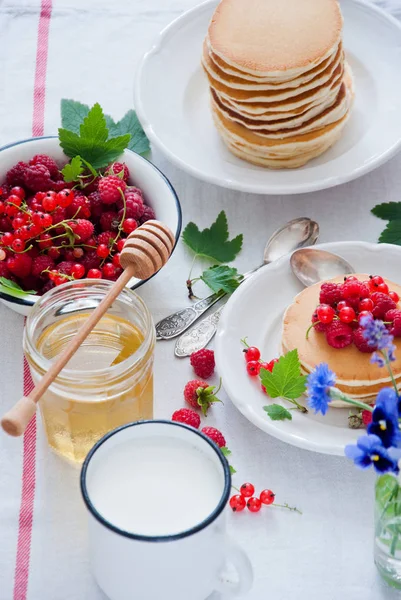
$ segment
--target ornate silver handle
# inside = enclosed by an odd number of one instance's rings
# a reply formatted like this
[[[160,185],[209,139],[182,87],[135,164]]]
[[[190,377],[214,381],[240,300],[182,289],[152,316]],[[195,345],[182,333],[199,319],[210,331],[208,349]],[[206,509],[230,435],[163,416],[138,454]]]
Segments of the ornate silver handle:
[[[224,297],[224,293],[210,295],[209,297],[208,297],[199,301],[192,306],[181,310],[168,316],[160,321],[156,325],[156,339],[161,340],[161,339],[168,340],[176,337],[186,331],[192,324],[195,321],[220,299]]]
[[[183,357],[188,356],[197,351],[207,346],[216,333],[219,320],[224,308],[225,304],[220,307],[210,315],[206,317],[185,333],[177,340],[175,347],[175,355],[178,357]]]

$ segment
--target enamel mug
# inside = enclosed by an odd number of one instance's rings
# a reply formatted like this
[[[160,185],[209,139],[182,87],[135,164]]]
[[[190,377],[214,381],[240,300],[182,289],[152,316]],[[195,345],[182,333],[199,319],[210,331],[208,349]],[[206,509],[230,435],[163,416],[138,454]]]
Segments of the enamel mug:
[[[226,598],[246,593],[251,587],[253,578],[251,565],[246,553],[227,538],[225,511],[231,488],[231,477],[228,462],[216,445],[199,431],[180,423],[171,421],[143,421],[125,425],[105,435],[93,448],[85,459],[81,473],[81,491],[88,511],[89,527],[89,551],[93,574],[99,586],[111,600],[204,600],[214,591],[222,592]],[[191,469],[189,479],[201,492],[209,490],[212,483],[216,499],[206,517],[179,532],[175,523],[175,531],[161,535],[146,529],[146,518],[136,534],[133,527],[124,528],[121,509],[116,507],[117,512],[113,512],[113,490],[117,490],[116,479],[120,464],[130,460],[126,449],[131,444],[143,449],[146,460],[150,460],[152,444],[173,444],[179,460],[174,462],[174,468],[163,467],[163,476],[176,473],[176,465],[186,461],[189,447],[202,456],[201,469]],[[129,461],[124,477],[129,477],[130,467],[140,469],[143,461]],[[230,581],[224,574],[228,563],[236,572],[235,581]],[[106,493],[108,510],[97,511],[105,500],[101,495]],[[190,509],[185,504],[179,509],[190,512],[184,514],[186,522],[191,518]],[[149,507],[146,517],[151,523],[153,506],[150,501]],[[161,461],[167,460],[162,451],[157,454]],[[163,487],[160,494],[160,502],[163,502]],[[130,516],[130,504],[127,513],[128,521]],[[120,452],[120,458],[116,458],[116,452]],[[139,489],[138,494],[147,493]]]

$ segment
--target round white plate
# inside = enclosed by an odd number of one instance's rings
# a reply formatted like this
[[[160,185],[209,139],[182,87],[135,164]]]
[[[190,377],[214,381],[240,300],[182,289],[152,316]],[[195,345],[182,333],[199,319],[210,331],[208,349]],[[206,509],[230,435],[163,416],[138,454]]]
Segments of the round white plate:
[[[344,36],[346,52],[355,76],[356,97],[352,115],[339,142],[323,155],[299,169],[275,171],[252,165],[233,156],[225,147],[213,125],[209,102],[208,84],[200,64],[202,45],[213,12],[218,4],[217,0],[209,0],[181,16],[161,32],[154,45],[144,57],[138,70],[135,86],[135,108],[148,137],[174,163],[194,176],[221,186],[242,191],[264,194],[296,194],[328,188],[359,177],[385,162],[397,152],[401,143],[401,80],[400,76],[401,24],[381,9],[358,0],[339,0],[344,17]]]
[[[285,401],[271,400],[261,391],[259,378],[251,378],[247,374],[240,340],[247,336],[249,344],[260,348],[263,359],[267,361],[278,356],[281,343],[282,320],[285,309],[303,288],[291,271],[289,260],[287,256],[259,270],[251,279],[243,283],[229,300],[221,317],[216,340],[216,362],[225,390],[235,405],[245,417],[265,432],[287,443],[306,449],[328,454],[343,455],[345,444],[353,442],[362,434],[362,430],[350,430],[347,425],[348,409],[332,408],[323,416],[292,411],[292,421],[271,421],[262,407],[274,402],[289,406]],[[401,284],[400,264],[401,260],[401,247],[387,244],[373,244],[361,242],[336,242],[315,246],[333,252],[347,259],[357,272],[379,274]]]

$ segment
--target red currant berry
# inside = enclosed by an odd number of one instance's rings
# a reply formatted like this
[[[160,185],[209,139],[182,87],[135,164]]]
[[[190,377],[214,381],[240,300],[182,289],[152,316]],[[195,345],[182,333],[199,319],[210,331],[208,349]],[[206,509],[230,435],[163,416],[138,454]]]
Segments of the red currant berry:
[[[132,218],[128,218],[123,221],[122,228],[125,233],[128,234],[134,231],[138,226],[138,224],[136,220]]]
[[[55,276],[54,281],[55,285],[58,286],[64,284],[68,279],[63,275],[57,274],[59,275]]]
[[[273,503],[275,499],[275,495],[271,490],[267,489],[261,492],[260,497],[261,502],[266,505],[269,505]]]
[[[47,193],[45,192],[38,192],[34,195],[34,199],[39,202],[41,203],[42,201],[45,197]]]
[[[50,280],[54,281],[55,279],[58,275],[59,274],[57,270],[53,269],[48,272],[48,276]]]
[[[49,248],[53,245],[52,236],[48,233],[44,233],[40,235],[38,240],[38,244],[41,249]]]
[[[13,221],[13,226],[15,230],[19,229],[21,227],[25,224],[25,220],[21,217],[17,216],[19,217],[15,217]]]
[[[48,191],[42,201],[42,205],[44,210],[48,212],[51,212],[56,208],[57,204],[57,194],[53,191]]]
[[[14,205],[18,207],[21,206],[22,202],[22,198],[16,195],[10,195],[7,200],[7,202]]]
[[[77,263],[73,265],[71,269],[71,274],[74,278],[79,279],[81,279],[85,274],[85,268],[82,264],[78,263]]]
[[[253,377],[258,375],[260,371],[261,366],[259,362],[255,361],[251,361],[246,364],[246,368],[249,375]]]
[[[103,277],[107,278],[111,278],[115,277],[116,273],[116,269],[114,265],[111,263],[107,263],[103,265],[102,271]]]
[[[258,348],[254,347],[250,347],[244,350],[245,361],[249,362],[253,361],[257,361],[261,358],[261,354]]]
[[[10,195],[14,195],[17,196],[23,200],[25,197],[25,191],[22,187],[18,186],[14,186],[10,191]]]
[[[389,288],[387,284],[386,283],[382,283],[377,286],[377,290],[376,291],[386,294],[390,293],[389,292]]]
[[[109,254],[109,249],[106,244],[100,244],[97,248],[96,253],[99,257],[103,258],[107,258],[107,257]]]
[[[14,239],[14,235],[10,232],[5,232],[2,236],[1,241],[3,246],[11,246],[12,243]]]
[[[247,507],[250,512],[259,512],[262,504],[259,498],[255,497],[251,497],[247,502]]]
[[[346,323],[350,323],[356,318],[356,314],[354,309],[351,307],[345,307],[340,310],[338,315],[341,322]]]
[[[100,270],[98,269],[89,269],[87,275],[88,278],[93,278],[97,279],[102,277],[102,274]]]
[[[230,506],[234,513],[235,512],[240,512],[244,509],[246,505],[246,501],[242,495],[238,494],[231,497],[229,502]]]
[[[374,307],[374,304],[371,298],[365,298],[359,302],[359,312],[368,311],[372,311]]]
[[[58,205],[64,208],[68,207],[72,202],[74,198],[74,191],[69,189],[65,189],[60,191],[57,195],[57,201]]]
[[[61,253],[60,254],[60,249],[56,246],[51,246],[48,250],[48,256],[55,260],[59,258]]]
[[[5,213],[5,203],[2,201],[0,201],[0,215],[6,214]]]
[[[326,324],[330,324],[333,320],[335,315],[335,311],[332,307],[328,305],[322,304],[317,309],[317,314],[318,320],[322,323]]]
[[[19,211],[18,212],[18,207],[10,204],[6,204],[5,210],[5,214],[6,212],[7,216],[12,217],[16,216],[16,215]]]
[[[348,302],[344,300],[338,302],[337,306],[337,310],[339,311],[343,308],[345,308],[349,306]]]
[[[274,366],[279,360],[278,358],[274,358],[268,363],[267,370],[271,372],[273,371],[274,367]]]
[[[398,294],[396,292],[392,291],[390,291],[388,295],[396,304],[398,303],[400,298]]]
[[[357,277],[350,275],[352,276],[348,276],[344,278],[344,282],[358,281]]]
[[[75,258],[81,258],[84,254],[84,252],[82,248],[74,248],[73,250],[73,254]]]
[[[245,497],[249,497],[253,496],[255,490],[254,485],[248,482],[241,485],[240,490],[241,495]]]
[[[34,234],[32,230],[33,228],[33,226],[29,225],[24,225],[19,231],[19,237],[24,240],[27,240],[33,237]]]
[[[373,291],[378,291],[378,289],[377,289],[380,284],[384,283],[384,279],[380,276],[370,276],[369,285],[370,290]]]
[[[373,316],[372,312],[368,311],[363,311],[359,313],[358,318],[358,322],[360,322],[363,317],[366,317],[373,318]]]
[[[121,268],[120,259],[120,253],[117,253],[113,256],[112,261],[113,265],[117,268]]]
[[[20,238],[16,238],[12,243],[11,248],[16,252],[22,252],[25,248],[25,241],[21,240]]]
[[[117,244],[117,248],[118,252],[121,252],[123,249],[125,242],[125,240],[121,239],[119,240],[118,240]]]

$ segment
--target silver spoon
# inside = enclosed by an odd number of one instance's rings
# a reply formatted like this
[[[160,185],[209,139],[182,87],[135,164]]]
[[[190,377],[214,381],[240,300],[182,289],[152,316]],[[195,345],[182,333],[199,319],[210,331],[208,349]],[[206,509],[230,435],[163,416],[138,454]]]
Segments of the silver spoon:
[[[245,274],[243,281],[247,279],[260,268],[301,247],[315,244],[318,238],[319,232],[319,227],[317,223],[308,218],[299,218],[291,221],[274,232],[267,242],[264,252],[263,262],[260,266]],[[175,352],[176,356],[181,357],[189,356],[193,352],[205,347],[211,340],[216,332],[220,316],[224,308],[223,304],[219,309],[201,321],[180,337],[175,346]]]
[[[308,287],[323,280],[327,280],[341,275],[350,274],[355,272],[352,266],[343,258],[335,254],[322,250],[314,248],[314,249],[305,248],[295,251],[292,255],[290,261],[291,268],[294,274],[304,286]]]

